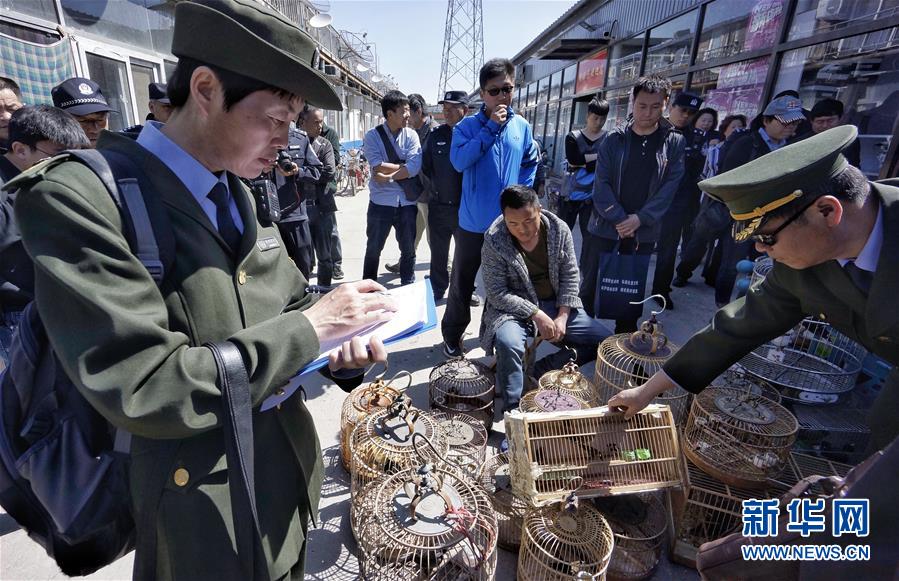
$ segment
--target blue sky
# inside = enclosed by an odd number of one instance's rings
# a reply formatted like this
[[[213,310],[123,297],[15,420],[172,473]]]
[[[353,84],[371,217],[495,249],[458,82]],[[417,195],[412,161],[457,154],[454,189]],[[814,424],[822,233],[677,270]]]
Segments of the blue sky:
[[[442,54],[447,4],[446,0],[331,0],[332,25],[335,29],[369,33],[367,39],[376,44],[381,71],[393,75],[404,93],[421,93],[430,104],[436,103]],[[574,4],[574,0],[483,0],[485,59],[501,56],[511,58]]]

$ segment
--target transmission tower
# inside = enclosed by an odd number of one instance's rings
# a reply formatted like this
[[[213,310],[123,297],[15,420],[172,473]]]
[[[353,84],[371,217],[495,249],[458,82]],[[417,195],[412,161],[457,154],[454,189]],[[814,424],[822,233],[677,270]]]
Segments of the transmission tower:
[[[482,0],[448,0],[448,5],[438,95],[441,99],[446,90],[472,90],[478,86],[478,73],[484,59]]]

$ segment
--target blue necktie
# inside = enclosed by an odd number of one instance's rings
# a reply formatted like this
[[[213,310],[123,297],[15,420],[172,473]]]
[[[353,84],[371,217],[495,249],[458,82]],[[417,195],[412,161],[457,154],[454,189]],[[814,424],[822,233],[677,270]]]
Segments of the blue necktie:
[[[230,211],[229,194],[226,186],[221,182],[217,182],[207,196],[216,205],[216,217],[219,232],[226,243],[230,248],[232,252],[236,254],[239,248],[242,236],[237,228]]]

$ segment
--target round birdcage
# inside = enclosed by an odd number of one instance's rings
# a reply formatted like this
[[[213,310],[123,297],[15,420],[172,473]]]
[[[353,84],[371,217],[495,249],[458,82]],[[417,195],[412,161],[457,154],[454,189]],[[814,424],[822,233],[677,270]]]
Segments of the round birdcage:
[[[640,386],[651,378],[674,354],[679,348],[667,339],[653,313],[652,317],[641,324],[641,329],[632,334],[619,334],[608,337],[598,347],[594,381],[599,391],[601,403],[605,404],[612,397],[623,390]],[[691,394],[678,386],[653,399],[652,403],[670,406],[677,426],[683,426],[689,410]]]
[[[360,386],[351,391],[344,401],[341,413],[340,441],[341,461],[346,470],[350,471],[350,452],[349,445],[353,429],[357,423],[372,413],[386,408],[399,399],[405,399],[408,404],[412,402],[404,394],[405,390],[411,385],[412,377],[408,371],[402,371],[386,382],[381,375],[374,381]],[[408,380],[405,386],[401,387],[397,384],[403,380]]]
[[[449,451],[446,457],[447,463],[460,469],[463,474],[475,479],[485,460],[488,437],[488,433],[482,422],[469,415],[460,413],[450,414],[443,412],[430,413],[437,423],[444,436],[449,447]]]
[[[790,449],[795,441],[798,430],[798,421],[786,408],[764,397],[750,394],[740,389],[709,387],[696,396],[683,432],[684,454],[702,470],[730,485],[751,488],[764,486],[769,478],[781,474],[789,457]]]
[[[656,492],[632,496],[632,504],[639,510],[607,512],[602,511],[613,531],[615,543],[607,574],[607,579],[632,581],[650,578],[659,563],[665,544],[668,521],[667,510]]]
[[[821,320],[806,318],[786,334],[756,348],[739,362],[748,372],[770,383],[779,390],[785,399],[805,404],[832,404],[840,401],[840,396],[854,388],[867,353],[863,347]]]
[[[768,256],[761,256],[754,261],[752,273],[750,279],[750,286],[754,286],[758,282],[764,279],[773,267],[775,262]]]
[[[569,500],[529,511],[524,518],[517,572],[518,579],[522,581],[535,580],[543,581],[581,579],[604,580],[614,546],[614,540],[611,528],[599,511],[586,503]]]
[[[553,389],[568,393],[587,403],[592,407],[600,405],[599,394],[593,382],[580,372],[574,361],[570,361],[564,365],[561,370],[556,370],[545,373],[539,380],[537,389],[544,390]]]
[[[523,395],[519,403],[519,411],[524,412],[546,412],[569,411],[587,409],[592,407],[589,403],[574,395],[569,392],[556,388],[532,390]]]
[[[735,364],[721,375],[711,382],[711,387],[729,387],[741,390],[749,394],[765,397],[779,404],[781,403],[782,399],[780,391],[766,381],[751,374],[743,367],[739,364]]]
[[[481,363],[462,358],[457,358],[449,360],[433,369],[429,377],[429,405],[432,410],[450,413],[464,413],[470,415],[483,422],[488,431],[492,426],[494,414],[495,384],[492,372]]]
[[[446,439],[435,418],[398,400],[385,409],[368,416],[354,428],[350,443],[351,471],[351,498],[350,515],[353,532],[358,533],[359,518],[365,513],[359,508],[371,491],[371,486],[380,476],[393,474],[408,468],[418,466],[423,458],[432,462],[441,462],[446,458],[449,448]],[[433,445],[421,452],[417,451],[413,441],[416,433],[424,437]]]
[[[498,545],[507,550],[518,552],[521,540],[522,522],[528,506],[522,499],[514,495],[512,490],[508,456],[505,452],[489,457],[485,462],[478,478],[479,483],[486,491],[491,499],[498,523]]]
[[[374,483],[365,506],[366,514],[357,537],[360,549],[361,579],[390,581],[399,580],[494,580],[497,558],[497,522],[488,496],[481,488],[454,470],[425,463],[415,468],[408,468],[389,476],[384,476]]]

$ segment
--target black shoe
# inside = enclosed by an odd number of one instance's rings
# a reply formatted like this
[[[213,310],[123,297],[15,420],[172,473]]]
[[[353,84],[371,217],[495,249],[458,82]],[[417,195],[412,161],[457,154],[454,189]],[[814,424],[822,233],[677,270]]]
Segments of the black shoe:
[[[470,306],[472,307],[476,307],[481,306],[481,300],[479,296],[475,294],[472,294],[470,301]]]
[[[448,342],[444,341],[443,348],[443,352],[444,356],[451,359],[454,358],[460,358],[464,355],[460,344],[454,345],[456,346],[451,346]]]
[[[671,283],[673,287],[681,288],[685,287],[689,283],[687,279],[680,276],[677,276]]]
[[[652,296],[653,301],[661,308],[663,307],[667,310],[674,310],[674,305],[669,293],[654,293],[654,296]]]
[[[334,267],[332,274],[332,280],[343,280],[345,276],[344,273],[340,267]]]
[[[399,274],[400,270],[399,263],[394,263],[396,264],[385,264],[385,269],[389,272],[395,274]]]

